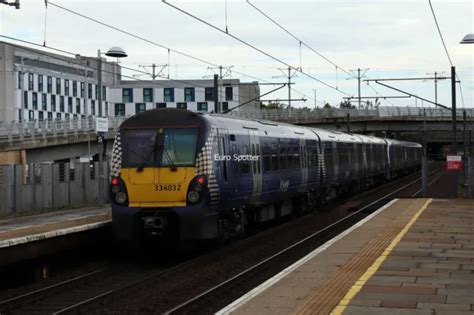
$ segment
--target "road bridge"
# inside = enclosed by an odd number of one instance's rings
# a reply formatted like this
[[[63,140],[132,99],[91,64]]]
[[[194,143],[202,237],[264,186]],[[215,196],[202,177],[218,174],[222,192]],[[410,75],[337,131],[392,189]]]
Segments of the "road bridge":
[[[451,111],[443,109],[412,107],[382,107],[375,109],[298,109],[256,110],[225,114],[234,117],[239,117],[247,119],[267,120],[316,127],[324,129],[366,134],[418,142],[426,141],[428,145],[439,146],[452,143],[452,122]],[[95,119],[85,119],[74,120],[36,121],[0,123],[0,164],[19,164],[72,159],[82,156],[92,156],[98,154],[100,149],[96,141]],[[463,123],[463,110],[457,110],[457,138],[459,143],[464,142],[464,137],[468,138],[474,127],[474,110],[470,109],[466,111],[466,124]],[[113,138],[118,127],[125,117],[114,117],[109,119],[109,130],[105,135],[107,152],[110,152]]]

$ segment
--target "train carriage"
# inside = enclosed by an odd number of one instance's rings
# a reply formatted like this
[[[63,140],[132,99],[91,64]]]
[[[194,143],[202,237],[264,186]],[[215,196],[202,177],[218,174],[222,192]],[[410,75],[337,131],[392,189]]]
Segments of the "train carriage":
[[[117,239],[136,240],[146,237],[153,237],[163,242],[176,241],[182,242],[227,237],[242,233],[247,223],[254,221],[265,221],[313,206],[318,197],[324,199],[337,197],[340,193],[387,178],[387,173],[395,174],[406,168],[413,168],[420,164],[421,146],[416,144],[322,130],[266,121],[237,119],[226,116],[201,114],[179,109],[157,109],[138,114],[126,120],[120,127],[114,144],[112,160],[112,176],[110,188],[114,232]]]

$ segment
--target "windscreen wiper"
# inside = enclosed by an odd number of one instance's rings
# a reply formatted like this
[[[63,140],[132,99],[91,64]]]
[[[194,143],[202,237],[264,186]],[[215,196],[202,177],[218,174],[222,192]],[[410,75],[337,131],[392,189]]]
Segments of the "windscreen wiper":
[[[176,171],[177,169],[176,165],[173,162],[168,152],[168,151],[164,145],[162,145],[162,149],[163,151],[166,155],[170,165],[172,171]]]

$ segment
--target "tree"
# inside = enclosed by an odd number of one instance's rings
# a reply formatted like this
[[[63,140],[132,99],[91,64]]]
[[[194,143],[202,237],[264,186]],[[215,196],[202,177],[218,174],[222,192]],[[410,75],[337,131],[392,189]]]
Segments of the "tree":
[[[284,104],[277,101],[271,101],[266,105],[262,103],[261,106],[262,109],[284,109],[285,105]]]
[[[355,106],[353,106],[349,100],[345,100],[341,102],[339,106],[340,108],[344,108],[349,109],[355,108]]]
[[[330,104],[327,102],[325,102],[323,108],[332,108]]]

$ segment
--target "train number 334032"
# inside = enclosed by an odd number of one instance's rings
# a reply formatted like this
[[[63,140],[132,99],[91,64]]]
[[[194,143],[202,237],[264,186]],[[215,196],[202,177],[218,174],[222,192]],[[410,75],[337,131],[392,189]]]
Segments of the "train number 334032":
[[[157,191],[180,191],[181,189],[181,184],[155,184],[154,186],[154,190]]]

